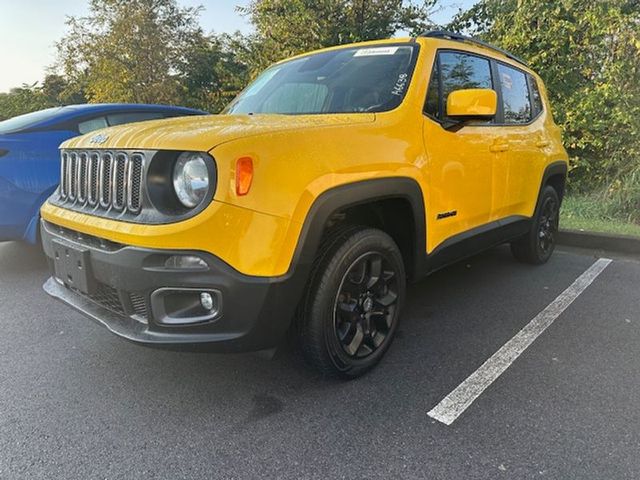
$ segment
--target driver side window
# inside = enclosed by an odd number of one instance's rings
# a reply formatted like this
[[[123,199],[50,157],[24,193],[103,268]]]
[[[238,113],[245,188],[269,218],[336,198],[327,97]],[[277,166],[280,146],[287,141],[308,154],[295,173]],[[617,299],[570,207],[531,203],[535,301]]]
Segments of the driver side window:
[[[445,51],[438,53],[429,85],[425,107],[425,113],[435,119],[443,121],[446,117],[446,104],[448,95],[455,90],[468,89],[493,89],[490,61],[484,58],[475,55],[458,52]]]

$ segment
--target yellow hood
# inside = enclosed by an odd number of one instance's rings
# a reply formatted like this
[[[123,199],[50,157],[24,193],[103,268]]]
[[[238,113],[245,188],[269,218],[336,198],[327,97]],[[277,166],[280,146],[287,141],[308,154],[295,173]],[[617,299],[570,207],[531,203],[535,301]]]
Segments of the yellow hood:
[[[98,148],[208,151],[219,145],[236,139],[286,130],[299,130],[331,126],[373,122],[376,116],[371,113],[355,114],[305,115],[219,115],[191,116],[135,123],[98,130],[69,140],[62,144],[60,148],[77,148],[94,149]]]

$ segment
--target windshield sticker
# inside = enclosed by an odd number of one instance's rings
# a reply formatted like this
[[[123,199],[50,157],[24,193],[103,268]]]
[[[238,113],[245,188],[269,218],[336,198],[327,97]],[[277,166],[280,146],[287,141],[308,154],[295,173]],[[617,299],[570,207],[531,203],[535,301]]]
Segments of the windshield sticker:
[[[377,47],[375,48],[367,48],[358,50],[354,53],[354,57],[372,56],[387,55],[394,55],[399,47]]]
[[[395,84],[391,91],[392,94],[398,96],[402,96],[403,94],[408,81],[408,74],[404,73],[403,73],[399,75],[398,79]]]

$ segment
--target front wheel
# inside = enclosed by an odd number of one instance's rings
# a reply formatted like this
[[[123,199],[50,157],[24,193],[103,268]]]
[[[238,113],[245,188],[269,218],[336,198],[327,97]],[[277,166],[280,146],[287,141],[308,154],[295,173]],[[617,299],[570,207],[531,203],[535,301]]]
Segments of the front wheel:
[[[405,272],[401,253],[392,238],[380,230],[358,227],[349,227],[327,237],[316,261],[306,296],[301,305],[299,323],[300,340],[303,353],[308,363],[324,374],[352,378],[362,375],[378,363],[389,347],[396,332],[401,306],[404,299],[406,285]]]
[[[527,263],[534,264],[542,264],[548,261],[555,249],[559,224],[560,201],[556,190],[550,186],[545,186],[541,194],[532,223],[530,231],[525,235],[519,239],[511,243],[511,249],[514,256],[517,260]]]

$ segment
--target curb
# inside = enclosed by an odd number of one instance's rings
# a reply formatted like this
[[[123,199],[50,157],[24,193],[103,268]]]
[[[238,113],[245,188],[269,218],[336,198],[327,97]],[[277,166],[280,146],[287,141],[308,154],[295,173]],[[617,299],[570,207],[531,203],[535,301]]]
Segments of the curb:
[[[620,235],[581,231],[575,230],[560,230],[558,234],[558,244],[563,245],[588,249],[605,250],[615,252],[630,254],[640,254],[640,238],[624,235]]]

